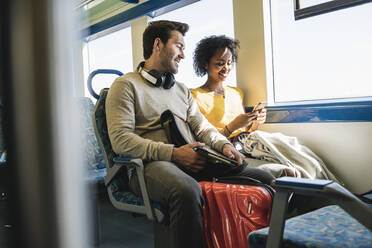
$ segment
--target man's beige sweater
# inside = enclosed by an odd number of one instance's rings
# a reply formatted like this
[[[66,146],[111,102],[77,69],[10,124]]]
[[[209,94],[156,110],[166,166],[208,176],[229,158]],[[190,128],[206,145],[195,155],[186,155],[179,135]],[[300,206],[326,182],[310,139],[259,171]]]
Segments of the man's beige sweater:
[[[160,123],[160,116],[164,111],[168,109],[181,118],[188,122],[195,135],[197,140],[209,145],[218,151],[222,151],[223,145],[230,142],[226,138],[217,131],[205,118],[200,112],[197,105],[187,87],[183,84],[178,82],[170,89],[165,89],[162,87],[156,87],[145,81],[138,72],[132,72],[118,78],[112,85],[108,93],[106,103],[106,113],[108,130],[110,139],[114,152],[121,156],[128,157],[137,157],[149,161],[171,161],[173,146],[169,141]]]

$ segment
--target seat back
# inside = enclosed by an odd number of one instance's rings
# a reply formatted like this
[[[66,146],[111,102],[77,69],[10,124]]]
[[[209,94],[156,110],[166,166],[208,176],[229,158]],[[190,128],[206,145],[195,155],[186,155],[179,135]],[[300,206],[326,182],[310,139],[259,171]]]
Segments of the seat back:
[[[106,165],[102,154],[101,149],[98,144],[94,131],[93,122],[91,116],[93,112],[94,105],[91,99],[87,97],[80,97],[76,99],[79,107],[80,120],[84,137],[84,141],[86,144],[84,152],[84,159],[86,163],[89,167],[89,169],[101,169],[106,167]]]
[[[105,103],[107,95],[109,89],[107,88],[102,89],[93,111],[93,122],[95,134],[99,144],[102,149],[102,153],[107,164],[107,168],[112,168],[114,164],[113,159],[118,156],[113,152],[109,136],[107,127],[106,118]]]
[[[106,165],[107,170],[108,174],[111,168],[112,170],[115,164],[114,158],[118,157],[113,150],[111,144],[108,132],[106,117],[105,103],[109,88],[105,88],[101,90],[98,98],[93,110],[93,123],[95,135],[102,152]],[[120,172],[116,178],[108,187],[114,196],[118,194],[122,195],[123,191],[128,191],[128,184],[127,169],[125,166],[120,169]],[[133,195],[131,198],[138,198]],[[115,197],[117,202],[119,197]],[[121,201],[127,201],[122,199]],[[111,195],[108,196],[112,197]],[[132,193],[129,194],[132,195]]]
[[[130,158],[121,158],[116,155],[112,148],[108,132],[106,117],[105,103],[109,88],[104,88],[101,91],[93,111],[93,121],[94,131],[105,161],[106,162],[107,174],[105,181],[109,198],[114,207],[120,210],[126,211],[139,214],[146,215],[150,220],[154,221],[155,243],[155,247],[159,247],[166,248],[170,247],[168,239],[169,236],[168,229],[161,224],[166,218],[168,210],[155,201],[152,205],[148,195],[146,185],[144,180],[143,165],[142,161],[140,159]],[[137,196],[129,189],[128,185],[127,166],[132,166],[137,163],[136,170],[137,175],[143,180],[139,180],[142,194],[144,198]],[[113,70],[97,70],[99,71],[94,73],[96,74],[100,71],[106,73],[112,73]],[[92,76],[87,84],[91,85]],[[117,168],[120,168],[117,173],[116,170]],[[141,165],[139,170],[138,163]]]
[[[85,165],[87,166],[88,178],[90,181],[94,181],[103,182],[106,171],[106,163],[103,156],[101,149],[96,138],[93,126],[92,116],[94,105],[91,99],[87,97],[75,97],[74,100],[79,111],[79,117],[82,136],[84,143],[83,150],[83,154],[82,158]]]
[[[107,188],[110,200],[115,207],[122,210],[144,214],[150,210],[147,209],[151,206],[146,207],[142,197],[137,196],[129,189],[128,185],[127,166],[121,166],[119,171],[113,178],[109,183],[107,181]],[[120,158],[113,151],[109,137],[106,120],[105,102],[107,97],[108,89],[104,87],[101,91],[93,111],[93,123],[98,142],[102,150],[102,153],[106,162],[109,177],[111,176],[112,172],[116,170],[114,158],[116,159]],[[160,221],[164,218],[163,209],[158,203],[154,203],[155,213]],[[128,157],[128,164],[131,164],[130,160]]]
[[[102,152],[106,165],[108,172],[115,166],[114,158],[119,156],[114,153],[112,148],[108,132],[106,117],[105,105],[106,99],[108,92],[109,88],[105,88],[101,90],[98,98],[93,110],[93,123],[95,135]],[[125,166],[120,169],[120,178],[118,175],[116,178],[108,187],[112,189],[113,195],[123,190],[128,190],[127,168]]]

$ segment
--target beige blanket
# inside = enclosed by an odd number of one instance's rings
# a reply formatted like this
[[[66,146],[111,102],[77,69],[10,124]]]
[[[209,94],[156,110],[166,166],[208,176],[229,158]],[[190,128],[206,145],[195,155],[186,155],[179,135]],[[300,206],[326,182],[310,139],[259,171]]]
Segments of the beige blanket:
[[[270,163],[273,163],[273,170],[277,170],[278,163],[279,164],[290,167],[296,171],[297,177],[316,179],[329,179],[341,183],[327,168],[323,161],[307,147],[299,143],[298,139],[295,137],[286,136],[280,133],[270,133],[256,130],[249,135],[244,145],[244,151],[257,159],[268,161],[269,162],[263,166],[270,170]]]

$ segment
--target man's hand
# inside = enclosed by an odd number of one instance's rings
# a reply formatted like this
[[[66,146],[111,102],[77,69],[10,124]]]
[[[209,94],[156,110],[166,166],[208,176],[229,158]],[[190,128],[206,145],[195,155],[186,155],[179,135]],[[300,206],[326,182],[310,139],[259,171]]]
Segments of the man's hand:
[[[172,161],[178,164],[183,166],[187,169],[192,171],[193,172],[199,172],[206,164],[206,158],[202,156],[193,150],[194,147],[204,146],[204,144],[199,142],[189,144],[176,148],[176,146],[173,150],[172,157]]]
[[[238,164],[241,165],[243,161],[244,157],[245,156],[238,151],[230,144],[225,144],[223,147],[223,154],[229,158],[237,160]]]

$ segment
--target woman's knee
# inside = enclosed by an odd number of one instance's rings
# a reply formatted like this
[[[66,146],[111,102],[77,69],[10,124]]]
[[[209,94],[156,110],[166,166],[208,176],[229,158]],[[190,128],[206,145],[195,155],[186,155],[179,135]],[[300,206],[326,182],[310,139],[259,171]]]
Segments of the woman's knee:
[[[243,175],[251,177],[261,181],[263,183],[267,184],[271,184],[272,181],[275,180],[275,177],[268,172],[264,170],[256,168],[254,168],[246,167],[243,171],[242,173]]]

